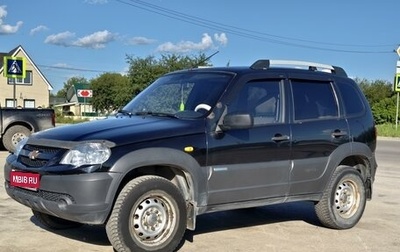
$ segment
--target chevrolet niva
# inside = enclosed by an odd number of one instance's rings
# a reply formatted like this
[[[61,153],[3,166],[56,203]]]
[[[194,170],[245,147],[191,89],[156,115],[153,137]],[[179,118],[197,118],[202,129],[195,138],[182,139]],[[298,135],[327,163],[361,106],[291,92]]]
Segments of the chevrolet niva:
[[[311,201],[315,203],[315,212],[322,225],[334,229],[348,229],[357,224],[371,195],[377,164],[375,159],[376,131],[369,104],[355,82],[339,67],[311,62],[272,60],[259,60],[249,67],[224,67],[198,68],[172,72],[161,77],[138,95],[114,116],[106,119],[55,128],[36,133],[20,142],[16,151],[7,157],[4,172],[6,191],[11,198],[32,209],[34,216],[45,226],[56,229],[68,228],[83,224],[104,225],[110,242],[116,251],[174,251],[179,247],[186,229],[195,230],[196,216],[211,212],[297,201]]]

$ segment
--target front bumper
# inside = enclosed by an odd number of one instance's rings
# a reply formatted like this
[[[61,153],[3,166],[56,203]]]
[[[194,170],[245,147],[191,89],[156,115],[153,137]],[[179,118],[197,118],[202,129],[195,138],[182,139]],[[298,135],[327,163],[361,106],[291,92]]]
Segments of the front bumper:
[[[104,224],[112,208],[113,200],[115,192],[113,183],[119,180],[120,174],[116,173],[108,173],[104,172],[66,175],[42,175],[40,179],[40,189],[36,191],[15,187],[10,185],[10,173],[13,167],[10,163],[6,162],[4,169],[5,187],[7,194],[12,198],[22,204],[32,209],[64,219],[86,224]]]

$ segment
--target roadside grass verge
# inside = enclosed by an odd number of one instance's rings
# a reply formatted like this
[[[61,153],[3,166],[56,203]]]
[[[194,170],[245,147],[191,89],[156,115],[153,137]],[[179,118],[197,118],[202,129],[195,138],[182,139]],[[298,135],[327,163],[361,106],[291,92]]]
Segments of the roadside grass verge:
[[[396,131],[396,125],[392,124],[379,124],[381,125],[376,125],[377,129],[378,136],[387,137],[399,137],[400,139],[400,126],[399,124]]]

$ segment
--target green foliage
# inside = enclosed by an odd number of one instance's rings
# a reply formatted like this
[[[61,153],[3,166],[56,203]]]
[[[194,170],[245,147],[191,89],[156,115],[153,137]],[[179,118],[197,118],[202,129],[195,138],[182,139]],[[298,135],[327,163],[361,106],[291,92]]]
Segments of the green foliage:
[[[132,97],[133,92],[128,77],[122,75],[118,73],[105,73],[90,81],[90,86],[93,91],[93,96],[91,102],[96,111],[108,113],[112,111],[116,110],[126,104]]]
[[[397,125],[397,130],[395,124],[380,124],[382,125],[377,125],[377,130],[378,136],[389,137],[400,137],[400,125]]]
[[[373,81],[369,81],[365,79],[356,79],[355,81],[357,82],[367,99],[371,106],[377,102],[385,98],[389,98],[393,96],[394,94],[393,90],[392,89],[392,84],[388,82],[380,80]]]
[[[87,84],[89,83],[87,79],[83,77],[73,77],[69,79],[65,82],[63,88],[57,92],[56,97],[65,98],[67,97],[68,90],[75,84],[80,83]]]
[[[373,113],[376,124],[394,123],[395,125],[396,121],[395,119],[396,115],[396,98],[397,97],[393,96],[389,98],[384,98],[381,100],[375,102],[372,106],[372,113]]]
[[[61,110],[56,109],[55,112],[55,118],[56,124],[74,124],[82,122],[88,121],[88,119],[84,119],[68,116],[63,115]]]
[[[392,83],[386,81],[378,80],[374,81],[370,81],[363,79],[354,79],[358,84],[366,97],[370,105],[376,124],[392,123],[396,123],[396,95],[392,88]]]
[[[144,89],[159,77],[169,72],[179,70],[191,68],[201,65],[209,65],[207,58],[204,54],[200,54],[197,56],[189,57],[191,56],[184,56],[178,55],[171,54],[167,55],[162,55],[160,59],[157,59],[153,56],[149,56],[145,58],[134,57],[127,55],[127,62],[129,65],[128,76],[132,85],[133,89],[133,94],[136,95]]]

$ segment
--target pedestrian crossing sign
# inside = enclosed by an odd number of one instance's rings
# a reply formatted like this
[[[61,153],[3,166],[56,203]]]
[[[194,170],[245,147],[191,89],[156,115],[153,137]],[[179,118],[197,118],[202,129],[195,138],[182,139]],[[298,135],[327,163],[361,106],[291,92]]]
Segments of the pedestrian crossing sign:
[[[396,92],[400,92],[400,73],[399,73],[397,74],[396,74],[394,82],[394,91]]]
[[[20,78],[24,79],[26,75],[26,61],[24,57],[15,57],[5,56],[3,60],[4,64],[4,68],[3,73],[4,77],[13,78]]]

